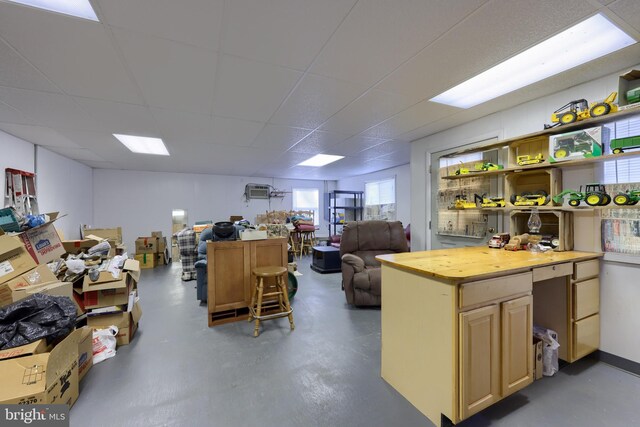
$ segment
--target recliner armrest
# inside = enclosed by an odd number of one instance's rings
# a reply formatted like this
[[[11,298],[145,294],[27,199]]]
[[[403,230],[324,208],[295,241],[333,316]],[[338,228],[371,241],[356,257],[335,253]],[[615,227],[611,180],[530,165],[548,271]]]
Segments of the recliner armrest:
[[[342,258],[342,262],[352,267],[354,271],[354,273],[357,273],[365,270],[365,263],[363,259],[353,254],[345,254]]]

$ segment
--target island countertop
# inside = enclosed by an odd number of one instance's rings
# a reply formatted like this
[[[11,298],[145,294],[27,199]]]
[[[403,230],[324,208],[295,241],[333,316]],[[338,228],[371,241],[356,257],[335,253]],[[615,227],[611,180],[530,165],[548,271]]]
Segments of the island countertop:
[[[476,247],[469,247],[380,255],[376,257],[384,266],[388,266],[425,276],[434,277],[455,282],[462,282],[467,280],[499,276],[567,262],[581,261],[601,257],[603,253],[573,251],[534,253],[527,251],[508,251],[480,246]]]

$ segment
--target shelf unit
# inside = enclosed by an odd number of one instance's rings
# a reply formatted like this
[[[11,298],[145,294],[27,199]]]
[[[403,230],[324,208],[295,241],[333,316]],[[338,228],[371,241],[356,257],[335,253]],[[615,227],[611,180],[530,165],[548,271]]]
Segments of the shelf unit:
[[[329,234],[334,235],[341,234],[343,225],[349,221],[361,221],[363,218],[364,205],[363,207],[364,191],[336,190],[328,193],[329,229]]]

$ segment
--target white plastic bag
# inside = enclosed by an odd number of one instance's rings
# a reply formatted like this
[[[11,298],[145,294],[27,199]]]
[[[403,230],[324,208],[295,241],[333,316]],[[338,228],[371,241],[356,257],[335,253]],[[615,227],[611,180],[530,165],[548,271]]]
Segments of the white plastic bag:
[[[103,361],[116,355],[116,337],[118,333],[118,329],[114,324],[107,329],[94,330],[93,335],[93,363],[94,365]]]
[[[534,325],[533,330],[533,336],[543,341],[542,350],[543,354],[543,376],[552,376],[559,370],[558,357],[558,349],[560,345],[557,340],[557,334],[555,331],[542,327]]]

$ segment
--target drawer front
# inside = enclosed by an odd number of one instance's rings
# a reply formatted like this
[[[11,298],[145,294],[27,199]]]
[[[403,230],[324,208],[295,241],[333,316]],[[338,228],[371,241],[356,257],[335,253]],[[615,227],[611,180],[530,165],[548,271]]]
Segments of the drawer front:
[[[575,266],[574,273],[574,280],[578,281],[587,278],[593,277],[599,275],[600,263],[599,259],[580,262],[576,262],[574,265]]]
[[[594,278],[586,281],[578,282],[573,284],[573,318],[576,320],[582,319],[599,312],[600,295],[599,288],[599,278]]]
[[[553,278],[557,277],[568,276],[573,275],[573,263],[568,262],[570,263],[566,263],[543,267],[533,269],[533,282],[536,282]]]
[[[513,275],[467,283],[460,285],[459,303],[459,307],[463,308],[515,295],[531,292],[532,288],[532,272],[528,272]]]
[[[573,344],[574,359],[579,359],[591,353],[599,348],[600,340],[600,318],[599,313],[590,317],[577,321],[573,323]]]

